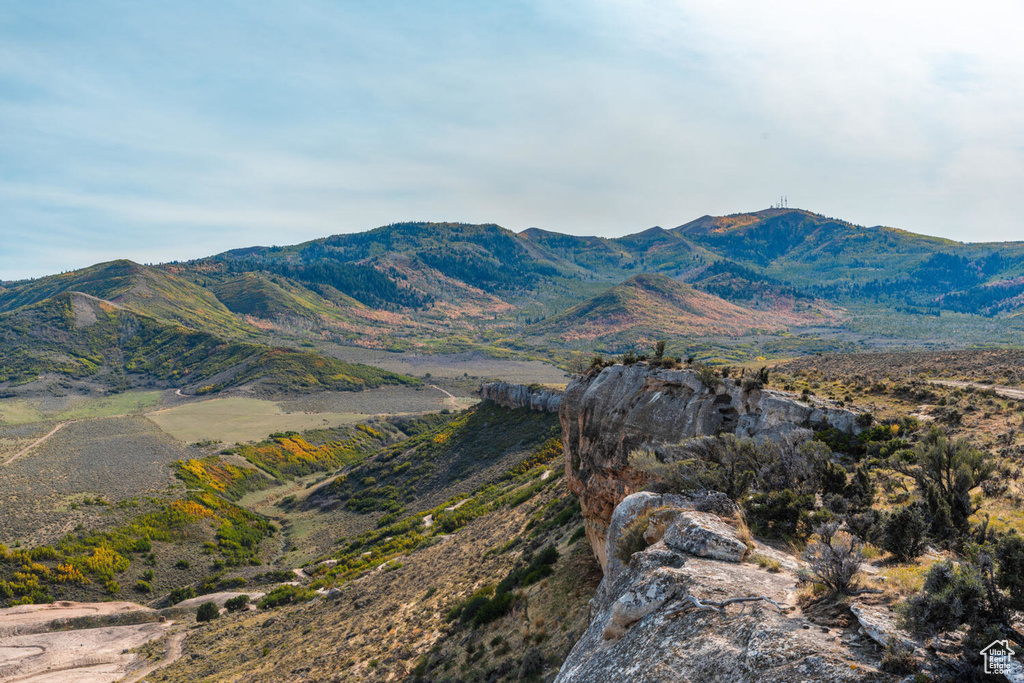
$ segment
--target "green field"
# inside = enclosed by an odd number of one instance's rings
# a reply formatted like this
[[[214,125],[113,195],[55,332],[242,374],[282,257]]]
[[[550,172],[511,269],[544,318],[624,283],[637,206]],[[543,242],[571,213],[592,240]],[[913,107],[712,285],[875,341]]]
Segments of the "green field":
[[[108,417],[136,414],[150,411],[160,404],[163,391],[135,391],[98,398],[81,396],[67,397],[63,400],[47,399],[8,399],[0,400],[0,422],[8,424],[25,424],[49,420],[59,420]]]

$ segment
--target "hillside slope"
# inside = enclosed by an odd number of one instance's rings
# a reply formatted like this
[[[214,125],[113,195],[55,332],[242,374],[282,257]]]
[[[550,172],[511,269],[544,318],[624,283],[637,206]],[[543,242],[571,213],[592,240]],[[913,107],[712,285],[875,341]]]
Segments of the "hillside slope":
[[[364,365],[351,364],[311,353],[229,340],[143,315],[133,310],[83,293],[66,292],[0,315],[0,383],[24,384],[45,373],[56,373],[71,378],[90,378],[116,388],[158,382],[205,391],[257,382],[269,389],[356,389],[415,380]]]
[[[158,268],[142,265],[126,260],[117,260],[62,274],[0,286],[0,312],[9,311],[67,292],[81,292],[159,320],[177,323],[193,329],[221,335],[234,336],[243,335],[255,331],[239,320],[208,290]]]
[[[859,301],[897,300],[908,304],[969,312],[979,299],[985,299],[990,306],[1001,298],[1011,298],[1021,292],[1012,286],[1009,291],[994,291],[984,286],[1011,280],[1024,274],[1024,242],[966,244],[882,226],[864,227],[799,209],[773,209],[721,217],[704,216],[671,231],[699,244],[717,254],[796,287],[830,298],[844,298]]]
[[[536,335],[551,335],[564,342],[589,341],[602,348],[613,348],[628,344],[648,346],[658,339],[669,337],[714,335],[735,336],[753,329],[778,330],[783,326],[770,314],[743,308],[663,275],[647,274],[635,276],[599,295],[535,326],[529,332]]]

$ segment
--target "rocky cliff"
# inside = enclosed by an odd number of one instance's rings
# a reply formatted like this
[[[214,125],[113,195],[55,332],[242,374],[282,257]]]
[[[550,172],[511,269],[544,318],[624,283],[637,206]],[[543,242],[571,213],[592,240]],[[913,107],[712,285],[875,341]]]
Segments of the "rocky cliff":
[[[627,465],[630,452],[643,448],[658,450],[687,438],[729,432],[742,436],[776,439],[791,437],[796,430],[832,427],[845,431],[857,431],[858,414],[820,401],[800,401],[796,395],[724,379],[715,387],[706,387],[694,371],[654,369],[643,363],[606,367],[598,375],[576,378],[561,397],[559,414],[562,428],[568,486],[581,500],[588,539],[604,569],[607,562],[605,547],[607,526],[617,504],[640,487],[642,476]]]
[[[606,554],[610,557],[605,576],[591,603],[591,623],[563,664],[554,683],[589,683],[593,681],[629,681],[633,683],[674,683],[678,681],[767,682],[813,682],[896,681],[900,678],[880,671],[883,643],[894,631],[865,635],[857,622],[838,627],[821,626],[803,614],[797,604],[799,560],[741,537],[735,528],[736,516],[700,510],[701,500],[642,492],[630,495],[617,506],[608,529]],[[615,556],[616,542],[626,525],[654,509],[644,539],[652,545],[632,555],[627,565]],[[770,571],[743,559],[749,554],[748,543],[757,554],[778,561],[778,568]]]
[[[559,413],[562,396],[562,392],[541,386],[516,384],[498,381],[482,384],[477,391],[482,400],[489,400],[504,407],[513,409],[520,408],[529,408],[540,412]]]

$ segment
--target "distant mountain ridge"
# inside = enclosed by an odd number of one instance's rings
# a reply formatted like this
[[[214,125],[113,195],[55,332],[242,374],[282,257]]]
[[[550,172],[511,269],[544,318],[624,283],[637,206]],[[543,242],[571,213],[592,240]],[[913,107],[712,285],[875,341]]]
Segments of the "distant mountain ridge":
[[[576,236],[533,228],[516,233],[494,224],[400,222],[360,233],[334,235],[291,246],[241,248],[193,261],[150,266],[119,260],[64,274],[0,285],[0,313],[12,313],[67,292],[81,292],[166,324],[249,343],[268,344],[268,335],[394,350],[517,353],[553,358],[582,344],[608,353],[669,336],[682,345],[695,338],[782,335],[808,328],[846,330],[851,320],[844,309],[870,310],[879,320],[876,333],[899,339],[905,326],[883,322],[897,315],[962,315],[967,323],[977,318],[982,342],[991,324],[1012,338],[1024,320],[1024,242],[966,244],[885,227],[865,227],[799,209],[770,209],[719,217],[705,216],[670,229],[656,227],[618,238]]]

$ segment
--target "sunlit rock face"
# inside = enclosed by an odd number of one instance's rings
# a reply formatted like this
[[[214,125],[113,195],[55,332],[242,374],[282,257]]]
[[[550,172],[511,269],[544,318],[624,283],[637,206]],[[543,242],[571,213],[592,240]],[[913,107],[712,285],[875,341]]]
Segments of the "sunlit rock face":
[[[628,467],[629,452],[642,448],[656,450],[675,445],[687,438],[730,432],[742,436],[773,439],[801,438],[799,432],[830,427],[849,432],[857,432],[857,413],[819,401],[804,402],[793,394],[749,385],[744,390],[742,382],[727,378],[715,387],[706,387],[692,370],[651,369],[646,363],[608,366],[595,376],[578,377],[571,382],[560,399],[560,412],[568,486],[581,500],[588,539],[604,569],[607,562],[605,546],[607,528],[615,506],[644,482],[641,474]]]
[[[503,382],[489,382],[481,385],[478,391],[479,396],[484,400],[490,400],[497,404],[510,409],[527,408],[541,412],[558,413],[562,396],[561,392],[548,388]]]

